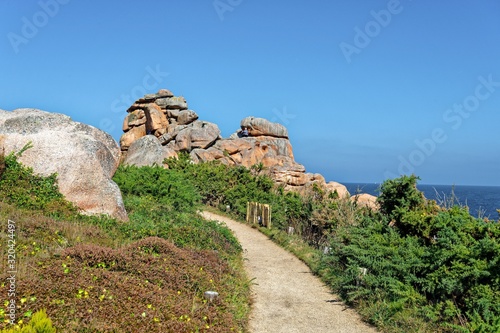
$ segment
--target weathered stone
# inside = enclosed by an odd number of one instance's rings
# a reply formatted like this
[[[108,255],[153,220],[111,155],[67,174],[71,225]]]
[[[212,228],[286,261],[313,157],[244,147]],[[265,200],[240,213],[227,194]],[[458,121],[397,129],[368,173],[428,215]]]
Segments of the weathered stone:
[[[20,151],[27,143],[31,142],[33,147],[25,151],[19,159],[21,163],[32,168],[36,174],[47,176],[57,172],[57,182],[60,192],[84,212],[88,214],[106,214],[122,220],[128,219],[123,203],[120,190],[112,180],[121,156],[120,150],[115,140],[108,134],[91,126],[73,121],[66,115],[51,113],[35,109],[18,109],[11,112],[0,110],[0,146],[4,148],[6,154]]]
[[[140,109],[144,107],[144,104],[142,104],[135,102],[134,104],[127,109],[128,114],[129,113],[137,109]]]
[[[340,198],[350,197],[350,194],[346,186],[337,182],[330,181],[325,185],[327,190],[332,193],[337,192],[339,198]]]
[[[292,147],[288,137],[287,129],[283,125],[271,122],[263,118],[247,117],[240,122],[241,127],[247,127],[249,131],[249,137],[241,137],[241,129],[231,135],[230,139],[220,139],[220,131],[216,125],[198,120],[198,116],[193,110],[187,110],[187,103],[184,97],[176,97],[168,90],[160,90],[155,96],[154,108],[166,117],[156,121],[157,125],[150,126],[148,121],[148,130],[159,139],[160,144],[177,151],[185,151],[190,152],[192,160],[196,163],[202,161],[218,160],[225,164],[241,165],[247,167],[261,163],[268,174],[277,182],[285,185],[285,189],[297,191],[304,193],[317,186],[328,192],[337,192],[340,197],[349,196],[348,190],[343,185],[333,182],[327,184],[323,176],[319,174],[305,173],[305,167],[295,162]],[[147,103],[135,103],[131,108],[148,110]],[[138,136],[142,133],[135,134],[131,134],[123,140],[125,144]],[[133,128],[130,123],[124,124],[124,131],[131,132]],[[147,100],[153,96],[147,96],[142,101]],[[140,120],[135,120],[134,124],[139,124]],[[128,146],[122,146],[125,151]],[[167,125],[164,119],[169,120]]]
[[[243,139],[221,139],[223,140],[219,140],[215,143],[214,147],[222,151],[226,151],[227,153],[231,155],[242,151],[251,149],[253,147],[253,143],[249,140]]]
[[[262,136],[260,135],[282,138],[288,138],[288,133],[286,128],[282,125],[278,123],[274,123],[267,120],[263,118],[248,117],[243,119],[240,124],[242,128],[244,127],[248,128],[250,136]]]
[[[306,184],[309,178],[305,173],[305,167],[297,163],[285,166],[277,166],[270,168],[271,174],[274,180],[279,183],[283,183],[287,185],[294,186],[302,186]]]
[[[166,114],[168,118],[176,118],[176,120],[179,116],[179,114],[181,110],[177,109],[166,109]]]
[[[165,145],[172,141],[174,139],[170,134],[166,133],[158,137],[160,144]]]
[[[218,126],[212,123],[199,121],[196,121],[190,125],[192,125],[185,128],[178,133],[176,137],[176,151],[186,151],[190,152],[192,149],[199,148],[206,148],[213,144],[217,139],[219,137],[220,133]]]
[[[153,101],[157,98],[156,94],[146,94],[141,98],[136,101],[136,103],[149,103]]]
[[[162,111],[159,106],[153,103],[147,105],[145,112],[147,121],[146,122],[146,133],[150,133],[158,129],[167,127],[169,123],[165,115]]]
[[[260,148],[255,146],[256,145],[252,145],[251,149],[245,150],[240,151],[241,157],[241,165],[246,167],[248,168],[252,166],[261,162],[262,161],[265,154]]]
[[[158,98],[167,97],[173,97],[174,95],[170,90],[166,89],[161,89],[156,93],[156,97]]]
[[[132,143],[123,162],[124,165],[149,166],[157,165],[162,166],[165,159],[171,157],[177,157],[177,153],[173,150],[161,145],[160,141],[154,135],[146,135]]]
[[[177,118],[177,122],[180,126],[181,125],[189,124],[198,119],[198,116],[194,111],[190,110],[183,110],[179,112]]]
[[[206,162],[208,161],[217,160],[225,157],[223,152],[219,150],[212,147],[211,147],[207,149],[193,149],[190,153],[191,157],[197,160],[198,161]]]
[[[178,134],[179,132],[189,127],[188,125],[184,125],[170,124],[168,128],[167,129],[167,133],[171,135],[174,139]]]
[[[363,206],[375,210],[379,209],[379,205],[377,202],[377,197],[366,193],[360,193],[362,194],[358,194],[351,196],[351,200],[357,204],[359,206]]]
[[[127,122],[127,127],[128,125],[129,129],[132,127],[141,125],[146,123],[147,119],[145,113],[143,109],[137,109],[130,113],[129,113],[125,119],[125,122]],[[124,122],[124,126],[125,128],[125,124]]]
[[[243,161],[242,154],[240,153],[235,153],[228,156],[224,158],[224,159],[228,161],[228,164],[235,165],[242,165],[242,159]]]
[[[184,97],[180,96],[181,97],[172,97],[160,98],[155,101],[155,102],[158,106],[163,107],[169,109],[175,109],[184,110],[188,108],[187,103]]]
[[[125,117],[123,123],[122,128],[123,132],[128,132],[126,131],[130,130],[129,122],[128,121],[128,117]]]
[[[127,150],[130,145],[136,140],[146,135],[146,127],[144,123],[143,125],[137,126],[132,128],[127,132],[123,134],[120,140],[120,146],[122,150]]]

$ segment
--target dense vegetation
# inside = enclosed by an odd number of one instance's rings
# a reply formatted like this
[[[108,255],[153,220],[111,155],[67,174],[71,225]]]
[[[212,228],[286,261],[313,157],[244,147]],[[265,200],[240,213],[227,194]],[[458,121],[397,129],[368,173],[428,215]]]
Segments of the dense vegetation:
[[[417,189],[415,176],[405,177],[387,181],[382,185],[379,200],[381,212],[364,215],[360,223],[340,228],[331,239],[332,250],[330,255],[323,257],[322,268],[334,288],[352,304],[361,305],[362,313],[374,323],[388,331],[400,331],[403,327],[408,332],[498,332],[500,328],[500,223],[472,217],[466,208],[455,206],[447,209],[439,207],[433,202],[427,201]]]
[[[444,208],[426,199],[416,187],[418,177],[408,176],[386,181],[380,188],[379,212],[359,207],[355,203],[327,194],[316,188],[307,196],[303,197],[273,186],[269,178],[259,172],[263,168],[255,167],[250,170],[240,167],[231,167],[216,163],[192,164],[184,157],[177,161],[168,161],[171,168],[184,173],[198,189],[204,203],[223,209],[228,205],[235,216],[244,218],[247,201],[258,201],[273,205],[273,225],[279,230],[264,232],[299,255],[349,304],[356,306],[367,320],[387,332],[500,332],[500,226],[498,222],[475,218],[470,215],[467,208],[456,206]],[[285,232],[288,226],[294,226],[309,248],[298,240],[298,236],[288,236]]]
[[[236,332],[245,330],[249,304],[249,282],[242,273],[241,248],[228,229],[214,222],[203,221],[195,212],[200,205],[200,197],[195,187],[180,174],[160,168],[119,168],[115,179],[122,188],[126,207],[129,212],[130,222],[122,222],[106,217],[91,217],[78,214],[76,208],[64,200],[55,183],[56,175],[41,178],[19,163],[15,154],[0,158],[0,229],[2,258],[6,258],[9,235],[8,220],[15,221],[15,250],[17,258],[16,289],[16,327],[9,324],[8,307],[10,301],[7,262],[3,259],[0,268],[0,331],[3,327],[6,332],[53,332],[52,325],[60,332],[204,332]],[[217,291],[221,296],[210,302],[204,296],[204,292],[209,290]],[[49,319],[41,312],[36,311],[45,309]]]
[[[232,215],[243,220],[247,212],[247,202],[254,201],[272,205],[272,223],[276,228],[284,230],[291,226],[306,238],[311,238],[312,242],[319,241],[316,237],[322,233],[313,232],[316,228],[316,223],[310,218],[313,212],[315,203],[319,205],[319,201],[315,202],[309,197],[303,197],[294,192],[285,192],[283,187],[277,187],[269,176],[265,174],[262,165],[256,165],[250,169],[240,166],[228,166],[215,161],[198,164],[190,163],[189,155],[181,154],[178,159],[169,159],[167,162],[171,170],[182,173],[184,177],[190,180],[200,193],[203,204],[225,211],[228,205]]]
[[[187,155],[169,161],[170,170],[157,167],[120,167],[114,178],[122,190],[130,222],[124,223],[104,217],[89,217],[78,215],[75,208],[64,200],[55,187],[55,175],[47,178],[38,177],[17,162],[14,155],[0,160],[0,215],[3,239],[8,218],[19,224],[16,249],[19,260],[18,287],[19,293],[18,312],[27,323],[38,309],[45,309],[54,325],[66,332],[128,332],[139,326],[149,331],[212,331],[219,332],[244,330],[248,309],[248,282],[241,274],[241,249],[231,233],[219,224],[202,220],[196,213],[205,204],[225,211],[240,219],[244,219],[248,200],[271,204],[274,230],[261,230],[305,260],[347,303],[356,307],[365,319],[387,332],[500,332],[500,226],[499,222],[471,217],[466,207],[441,207],[423,197],[416,187],[418,177],[406,176],[384,182],[380,189],[379,210],[373,211],[315,187],[305,196],[287,192],[272,182],[261,165],[248,169],[213,163],[191,164]],[[210,288],[222,295],[208,304],[202,293]],[[5,274],[1,273],[1,294],[6,293]],[[296,232],[293,236],[285,232],[292,225]],[[0,313],[6,319],[6,302]]]

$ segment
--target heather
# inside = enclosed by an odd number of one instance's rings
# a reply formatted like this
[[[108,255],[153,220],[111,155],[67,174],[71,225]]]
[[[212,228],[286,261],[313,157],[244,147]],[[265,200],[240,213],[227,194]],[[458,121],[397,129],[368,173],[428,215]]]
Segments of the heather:
[[[31,325],[48,319],[59,332],[200,332],[204,331],[223,332],[245,331],[249,305],[248,280],[242,272],[241,248],[227,228],[214,222],[205,221],[195,213],[200,206],[198,193],[187,180],[162,168],[122,168],[117,171],[116,182],[121,186],[130,221],[125,223],[106,216],[87,216],[79,214],[74,206],[64,200],[58,191],[55,175],[44,178],[33,174],[32,170],[18,163],[16,155],[2,157],[2,174],[0,180],[0,215],[2,231],[2,253],[7,254],[7,220],[16,221],[16,254],[18,263],[16,278],[16,321],[19,330],[30,330]],[[7,264],[3,259],[0,289],[2,301],[0,328],[16,329],[8,323]],[[211,301],[204,298],[204,291],[217,291],[220,296]],[[46,316],[39,316],[39,310],[46,312]],[[136,178],[139,174],[148,181]]]

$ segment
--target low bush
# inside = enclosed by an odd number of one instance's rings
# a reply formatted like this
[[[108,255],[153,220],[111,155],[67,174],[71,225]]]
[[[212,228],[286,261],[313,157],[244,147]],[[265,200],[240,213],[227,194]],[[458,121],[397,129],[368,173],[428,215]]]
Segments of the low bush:
[[[16,327],[2,330],[1,333],[55,333],[56,329],[52,325],[51,319],[47,317],[45,310],[40,310],[33,314],[33,315],[29,321],[29,323],[25,325],[21,324]]]
[[[228,166],[216,161],[194,164],[190,162],[189,154],[180,154],[179,159],[167,159],[170,170],[182,173],[196,188],[200,194],[204,204],[223,210],[229,205],[231,214],[235,217],[242,219],[246,218],[247,208],[247,202],[257,202],[272,205],[272,214],[273,226],[285,231],[291,225],[299,232],[307,232],[311,229],[308,223],[312,210],[312,206],[310,200],[292,192],[285,192],[282,186],[276,186],[273,181],[265,172],[265,168],[257,165],[249,169],[241,166]]]
[[[57,175],[53,174],[47,177],[39,176],[34,174],[32,168],[26,167],[17,161],[19,154],[12,153],[7,156],[1,156],[0,161],[0,200],[13,204],[21,209],[40,210],[55,216],[73,215],[77,210],[73,205],[64,199],[63,195],[59,192],[56,180]]]
[[[500,255],[500,223],[475,218],[463,207],[440,207],[433,201],[427,200],[417,188],[418,177],[412,175],[386,181],[381,186],[378,200],[380,211],[359,207],[355,203],[324,192],[318,187],[313,187],[309,196],[304,197],[292,192],[285,192],[282,187],[270,186],[262,168],[247,169],[223,165],[216,162],[191,164],[185,155],[178,161],[168,162],[174,170],[182,172],[200,192],[204,203],[223,209],[228,205],[235,216],[243,220],[246,213],[246,201],[257,201],[271,205],[274,230],[265,232],[270,237],[299,256],[351,305],[356,306],[366,319],[386,332],[498,332],[500,328],[500,274],[498,259]],[[295,235],[286,235],[288,226],[294,227]]]
[[[56,189],[56,175],[46,178],[34,175],[31,169],[22,166],[14,155],[4,157],[5,168],[0,168],[0,220],[1,253],[6,255],[7,221],[12,220],[16,222],[15,245],[17,263],[16,284],[16,323],[21,326],[32,317],[37,310],[45,308],[55,327],[62,332],[129,332],[148,331],[171,332],[241,332],[245,330],[249,309],[249,282],[244,274],[240,245],[228,229],[217,223],[204,221],[196,213],[200,205],[200,197],[195,187],[181,174],[158,168],[120,168],[115,178],[124,189],[124,201],[130,217],[130,222],[121,222],[106,216],[80,216]],[[0,329],[11,329],[7,312],[8,289],[6,260],[0,263]],[[219,297],[210,303],[203,295],[206,290],[219,291]]]
[[[498,332],[500,312],[500,273],[498,259],[500,255],[500,224],[472,217],[466,208],[456,206],[449,209],[438,208],[434,202],[426,201],[415,187],[416,177],[404,177],[383,183],[380,200],[382,209],[378,214],[365,215],[359,224],[345,226],[337,230],[331,241],[332,253],[322,258],[321,270],[333,288],[339,292],[349,303],[360,307],[362,312],[370,321],[388,332],[413,331],[436,332]]]

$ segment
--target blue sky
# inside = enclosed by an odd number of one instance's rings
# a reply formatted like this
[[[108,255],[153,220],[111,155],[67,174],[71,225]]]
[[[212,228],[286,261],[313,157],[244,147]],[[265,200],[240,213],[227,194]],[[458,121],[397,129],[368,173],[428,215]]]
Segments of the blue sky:
[[[279,122],[288,128],[296,160],[306,166],[307,171],[322,173],[326,179],[342,182],[376,182],[405,173],[416,173],[423,184],[500,185],[500,2],[495,0],[471,1],[392,0],[388,1],[317,0],[263,1],[259,0],[149,1],[0,0],[0,60],[0,108],[6,110],[29,107],[67,114],[74,119],[103,129],[119,140],[128,99],[163,88],[186,97],[190,107],[203,119],[218,124],[224,137],[238,129],[241,118],[251,115]]]

